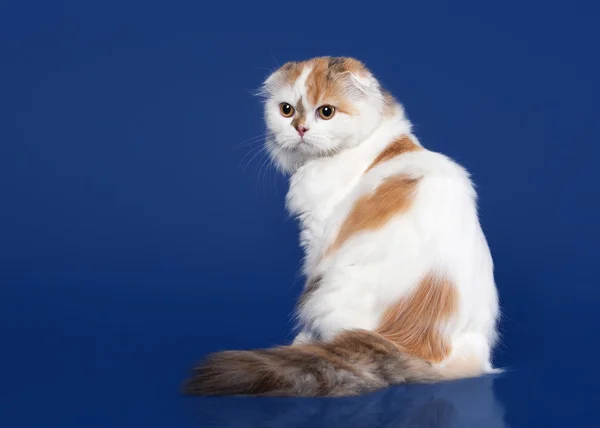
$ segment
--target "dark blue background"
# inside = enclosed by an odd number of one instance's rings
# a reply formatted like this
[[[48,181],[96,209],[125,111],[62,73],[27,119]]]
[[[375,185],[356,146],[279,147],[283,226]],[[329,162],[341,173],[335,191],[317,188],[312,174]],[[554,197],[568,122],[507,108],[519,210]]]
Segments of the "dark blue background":
[[[311,2],[246,4],[186,2],[19,2],[0,6],[0,425],[15,427],[54,426],[66,427],[323,426],[400,426],[411,421],[419,426],[503,426],[502,417],[510,427],[597,425],[596,407],[600,397],[598,286],[598,188],[599,6],[594,1],[464,2],[400,2],[396,4]],[[430,387],[398,387],[367,397],[338,400],[188,399],[179,397],[179,385],[193,363],[207,352],[220,349],[270,346],[289,340],[290,312],[302,285],[297,276],[301,253],[297,246],[296,225],[284,213],[285,179],[267,167],[258,139],[239,144],[264,132],[260,102],[251,94],[271,70],[286,61],[328,54],[354,56],[364,61],[405,105],[421,140],[428,147],[454,157],[471,171],[480,191],[481,218],[493,252],[504,313],[497,363],[513,370],[492,383],[492,379],[477,379]]]

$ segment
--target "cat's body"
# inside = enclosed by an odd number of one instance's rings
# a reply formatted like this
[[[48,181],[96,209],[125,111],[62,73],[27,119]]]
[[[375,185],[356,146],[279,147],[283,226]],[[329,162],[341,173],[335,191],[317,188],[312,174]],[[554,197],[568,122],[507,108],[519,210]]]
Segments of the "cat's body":
[[[496,324],[499,311],[491,254],[478,220],[475,193],[467,171],[447,157],[424,149],[413,134],[402,106],[382,90],[374,76],[354,59],[324,57],[305,62],[286,64],[265,82],[265,117],[271,136],[267,144],[278,167],[291,174],[287,203],[288,211],[299,219],[305,256],[303,272],[308,280],[297,307],[298,333],[291,346],[259,351],[233,351],[211,355],[187,384],[187,391],[194,394],[336,395],[352,395],[403,382],[433,381],[492,373],[491,352],[497,339]]]

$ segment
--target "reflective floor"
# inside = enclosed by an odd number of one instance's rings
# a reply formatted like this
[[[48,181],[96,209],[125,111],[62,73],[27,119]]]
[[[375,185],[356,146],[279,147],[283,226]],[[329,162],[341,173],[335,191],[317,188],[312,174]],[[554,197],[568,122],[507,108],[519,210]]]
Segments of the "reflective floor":
[[[505,422],[505,409],[496,396],[494,379],[487,378],[461,381],[435,386],[396,387],[358,398],[322,399],[297,399],[293,400],[275,399],[247,400],[249,399],[207,400],[200,400],[197,411],[197,416],[202,426],[213,427],[383,427],[480,427],[499,428],[507,426]]]
[[[155,274],[154,279],[144,276],[149,291],[144,297],[135,289],[109,284],[93,293],[82,293],[67,285],[47,287],[7,287],[0,305],[3,369],[0,408],[2,426],[21,427],[55,426],[72,427],[289,427],[471,427],[593,426],[600,397],[598,368],[594,364],[586,369],[578,356],[564,348],[542,354],[535,353],[536,348],[547,350],[553,342],[575,343],[558,331],[555,337],[537,335],[513,348],[512,354],[500,349],[499,360],[518,362],[501,375],[430,385],[397,386],[361,397],[324,399],[301,399],[234,397],[191,398],[178,396],[179,385],[193,363],[207,352],[228,347],[241,348],[269,345],[285,339],[288,326],[273,321],[286,318],[282,310],[270,308],[269,302],[251,302],[262,315],[257,317],[244,301],[226,299],[231,293],[224,287],[209,297],[200,290],[183,283],[177,293],[153,288],[157,282],[166,282],[169,273]],[[567,315],[564,319],[574,328],[584,320]],[[218,325],[228,309],[233,312],[226,324]],[[258,286],[257,277],[250,276],[248,284]],[[241,277],[227,277],[230,284],[238,283]]]

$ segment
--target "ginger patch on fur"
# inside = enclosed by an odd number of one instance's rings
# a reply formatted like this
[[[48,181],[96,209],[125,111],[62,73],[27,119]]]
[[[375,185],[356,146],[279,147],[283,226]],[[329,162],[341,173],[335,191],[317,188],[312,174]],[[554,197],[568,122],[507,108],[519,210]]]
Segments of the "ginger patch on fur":
[[[367,172],[377,165],[384,162],[408,152],[413,152],[423,149],[418,145],[408,136],[405,135],[395,140],[384,149],[376,158],[367,169]]]
[[[398,175],[387,179],[372,193],[364,196],[358,199],[348,216],[342,225],[334,242],[328,250],[328,253],[341,247],[347,239],[359,232],[367,230],[374,230],[383,227],[392,217],[409,209],[413,199],[413,195],[417,187],[419,179],[414,179],[404,175]]]
[[[449,342],[440,332],[440,326],[452,316],[457,309],[458,299],[456,290],[452,283],[446,278],[430,273],[423,278],[414,292],[409,297],[401,299],[386,310],[376,331],[383,337],[392,342],[402,351],[412,356],[421,358],[431,362],[439,362],[449,355],[451,348]]]

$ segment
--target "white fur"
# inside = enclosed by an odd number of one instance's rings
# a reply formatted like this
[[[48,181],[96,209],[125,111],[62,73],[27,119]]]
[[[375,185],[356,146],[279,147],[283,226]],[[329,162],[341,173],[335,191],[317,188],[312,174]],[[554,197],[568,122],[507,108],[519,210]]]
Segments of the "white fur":
[[[397,136],[407,135],[420,145],[400,104],[396,105],[392,115],[383,116],[383,98],[377,82],[370,74],[354,80],[364,94],[353,101],[360,113],[353,116],[337,113],[331,120],[325,121],[310,113],[307,124],[310,129],[302,142],[290,121],[279,113],[279,102],[293,103],[302,97],[308,112],[315,112],[318,106],[308,105],[305,82],[310,71],[308,67],[293,86],[279,84],[271,88],[265,107],[265,119],[271,136],[266,144],[272,156],[281,169],[292,174],[286,207],[301,223],[300,241],[305,253],[303,272],[308,278],[321,274],[323,278],[317,290],[311,294],[298,314],[299,331],[295,344],[315,339],[329,340],[343,330],[376,328],[385,309],[402,297],[410,294],[425,274],[433,270],[442,273],[453,282],[459,294],[459,311],[442,328],[452,343],[453,352],[439,367],[453,367],[460,372],[461,361],[469,361],[469,369],[481,373],[492,371],[491,350],[496,341],[496,322],[499,310],[497,293],[493,275],[493,261],[478,219],[475,191],[466,170],[444,155],[426,150],[413,151],[379,164],[367,173],[364,172],[381,151]],[[336,237],[340,227],[358,198],[374,190],[386,177],[405,173],[421,180],[409,211],[395,217],[379,230],[356,233],[338,250],[324,257],[324,252]],[[272,75],[269,85],[278,78]]]

